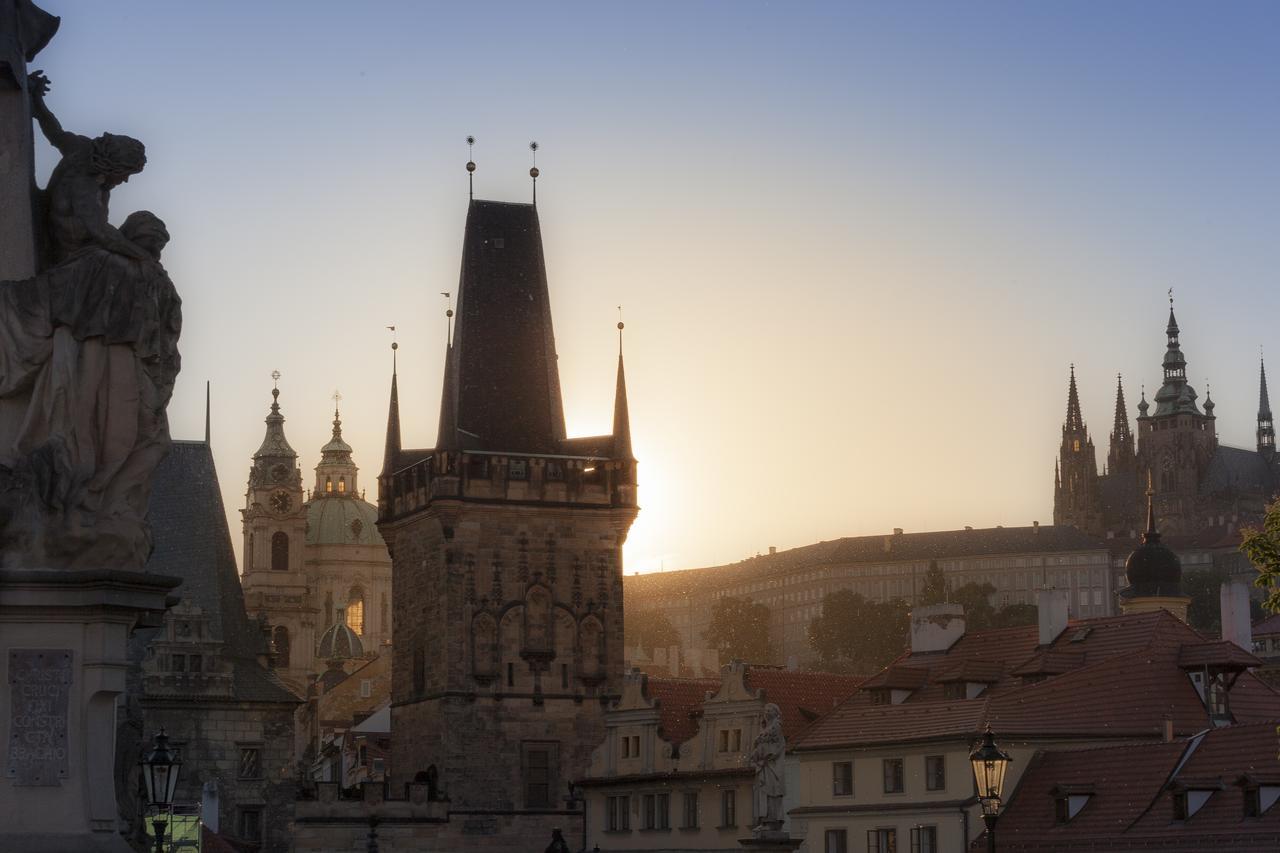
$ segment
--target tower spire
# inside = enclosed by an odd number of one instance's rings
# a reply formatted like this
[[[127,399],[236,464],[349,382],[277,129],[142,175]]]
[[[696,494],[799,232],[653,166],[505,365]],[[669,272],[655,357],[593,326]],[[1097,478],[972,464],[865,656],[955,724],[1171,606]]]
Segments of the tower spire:
[[[1117,374],[1117,385],[1114,424],[1110,437],[1107,470],[1111,473],[1133,469],[1136,460],[1134,435],[1130,429],[1121,374]]]
[[[1275,433],[1272,415],[1270,408],[1268,389],[1265,371],[1265,363],[1260,354],[1260,376],[1259,407],[1257,417],[1257,446],[1258,452],[1270,455],[1275,452]]]
[[[1075,431],[1084,429],[1084,424],[1081,412],[1073,362],[1070,367],[1069,394],[1065,429]]]
[[[532,164],[529,173],[532,180],[532,202],[536,207],[536,183],[540,173],[536,165],[536,153],[539,147],[537,141],[531,141],[529,147],[532,153]]]
[[[210,381],[206,379],[206,402],[205,425],[205,435],[204,442],[207,447],[211,442],[211,430]]]
[[[469,201],[474,199],[473,184],[473,177],[476,169],[476,165],[472,156],[473,147],[475,142],[475,137],[469,134],[466,139],[468,146],[468,161],[466,165],[466,170],[468,174],[468,183]]]
[[[393,356],[393,370],[390,393],[389,408],[384,455],[384,459],[381,476],[386,476],[392,473],[398,466],[398,457],[401,450],[401,443],[400,420],[398,402],[397,365],[396,357],[399,343],[393,341],[391,348]],[[389,329],[394,333],[396,327],[392,326]]]
[[[449,292],[442,292],[449,306],[446,311],[447,330],[446,343],[446,353],[439,423],[436,444],[436,449],[456,449],[457,441],[455,359],[452,338],[453,313]]]
[[[629,420],[629,410],[626,390],[623,351],[623,334],[624,324],[620,318],[617,326],[619,337],[619,347],[613,425],[614,455],[619,458],[633,459]],[[618,312],[621,319],[621,305]]]

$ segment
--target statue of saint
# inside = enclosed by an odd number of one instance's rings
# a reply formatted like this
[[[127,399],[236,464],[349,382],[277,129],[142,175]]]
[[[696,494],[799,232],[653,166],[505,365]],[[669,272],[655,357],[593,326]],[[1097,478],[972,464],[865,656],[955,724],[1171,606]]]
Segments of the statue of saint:
[[[755,772],[753,787],[753,803],[756,822],[754,830],[775,832],[781,829],[783,818],[784,778],[783,773],[783,760],[785,745],[780,710],[776,704],[770,703],[765,706],[759,731],[747,760]]]
[[[177,346],[181,323],[180,299],[159,258],[170,237],[161,219],[144,210],[130,215],[118,230],[107,222],[110,190],[141,170],[146,162],[141,142],[109,133],[92,140],[64,131],[43,102],[49,80],[36,71],[28,80],[33,115],[63,156],[51,175],[45,198],[46,215],[42,235],[48,263],[30,280],[0,282],[0,564],[7,568],[142,569],[151,551],[151,534],[145,519],[152,473],[170,446],[166,410],[180,363]]]

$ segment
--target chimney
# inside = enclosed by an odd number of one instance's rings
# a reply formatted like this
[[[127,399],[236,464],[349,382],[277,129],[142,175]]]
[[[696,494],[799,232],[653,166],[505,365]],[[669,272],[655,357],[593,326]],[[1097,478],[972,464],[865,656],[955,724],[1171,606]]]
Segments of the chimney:
[[[1249,591],[1245,581],[1238,576],[1232,576],[1220,587],[1220,606],[1222,639],[1231,641],[1245,651],[1252,653],[1251,617],[1250,608]]]
[[[973,527],[970,525],[965,525],[964,528],[965,531],[972,531]]]
[[[1069,590],[1044,589],[1039,591],[1037,605],[1038,611],[1039,643],[1042,647],[1051,644],[1067,627],[1068,618]]]
[[[895,527],[893,530],[893,534],[896,536],[902,536],[904,531],[903,532],[903,528]]]
[[[1040,526],[1040,522],[1038,520],[1034,520],[1032,525],[1033,529],[1033,533],[1038,534]]]
[[[768,552],[771,557],[777,554],[777,550],[776,546],[769,546]]]
[[[1174,723],[1171,716],[1165,715],[1163,722],[1163,740],[1167,743],[1172,742],[1174,738]]]
[[[944,603],[914,608],[910,614],[911,642],[911,653],[917,653],[947,650],[965,634],[965,622],[963,606],[955,603]]]

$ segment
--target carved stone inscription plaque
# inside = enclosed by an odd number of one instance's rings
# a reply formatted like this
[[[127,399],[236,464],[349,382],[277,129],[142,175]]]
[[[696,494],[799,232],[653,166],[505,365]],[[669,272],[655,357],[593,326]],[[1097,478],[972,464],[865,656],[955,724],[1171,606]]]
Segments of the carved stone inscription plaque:
[[[7,775],[17,786],[58,786],[68,774],[68,707],[72,676],[72,651],[63,649],[11,649],[8,668],[11,696]]]

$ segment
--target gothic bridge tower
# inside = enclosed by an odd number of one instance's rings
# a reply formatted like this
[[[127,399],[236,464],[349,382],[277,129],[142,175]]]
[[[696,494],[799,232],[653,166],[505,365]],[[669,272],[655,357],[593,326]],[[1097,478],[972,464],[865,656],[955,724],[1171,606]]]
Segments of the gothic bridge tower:
[[[613,433],[602,436],[567,439],[538,214],[534,205],[472,200],[465,227],[455,329],[448,345],[437,441],[432,449],[401,448],[397,380],[393,372],[385,461],[379,480],[378,526],[391,552],[393,569],[393,787],[433,768],[454,809],[493,815],[503,835],[514,831],[545,839],[558,820],[547,811],[562,808],[566,782],[582,775],[604,734],[602,710],[620,692],[623,673],[622,545],[638,510],[622,358],[619,352]]]

